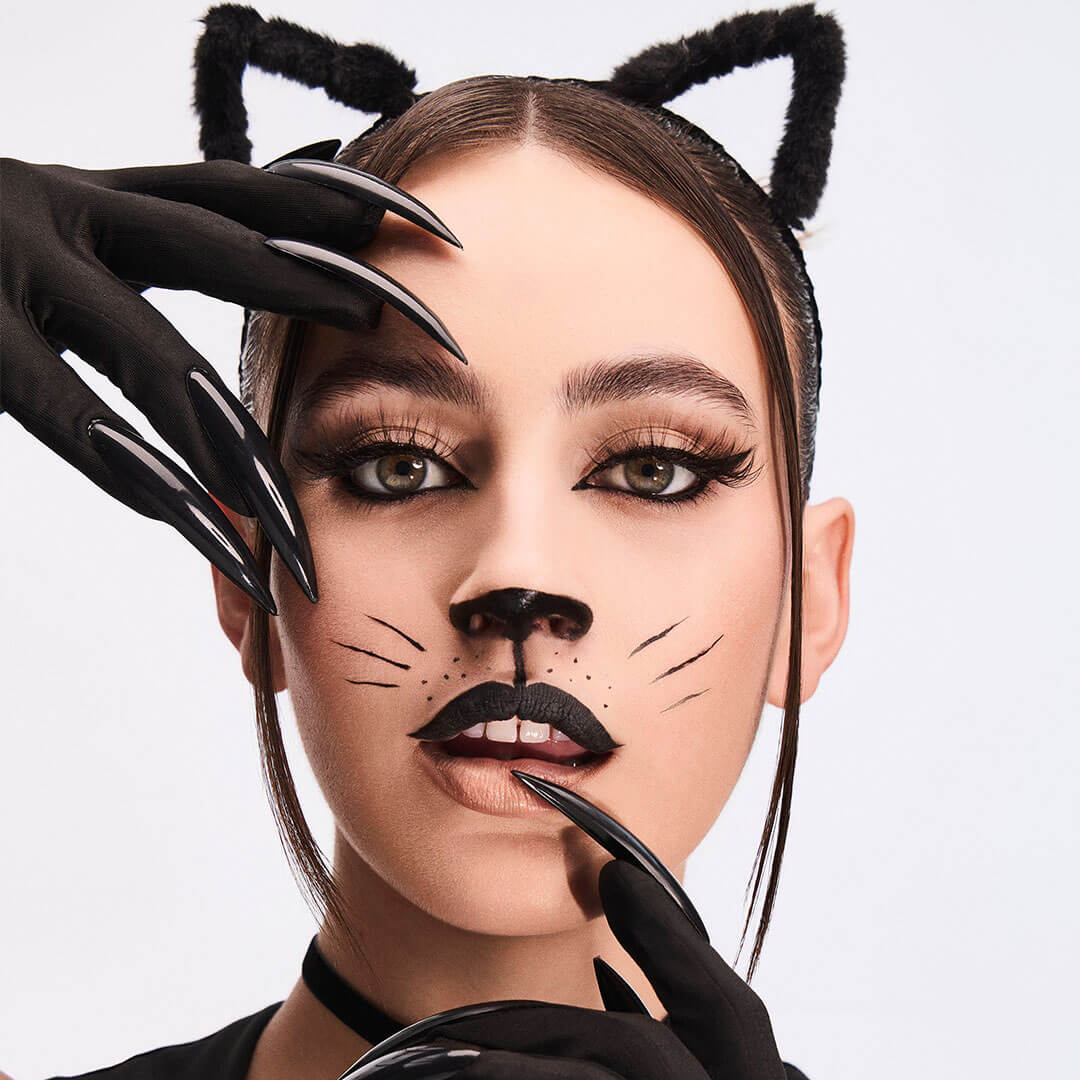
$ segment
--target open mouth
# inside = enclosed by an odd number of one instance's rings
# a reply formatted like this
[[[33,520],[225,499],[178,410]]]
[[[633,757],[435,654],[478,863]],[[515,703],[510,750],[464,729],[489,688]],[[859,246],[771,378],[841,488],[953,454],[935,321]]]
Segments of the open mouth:
[[[457,735],[437,743],[438,748],[450,756],[461,757],[487,757],[502,761],[519,760],[537,760],[575,767],[595,761],[608,755],[594,752],[580,745],[553,725],[522,720],[513,717],[505,720],[495,720],[475,724]]]

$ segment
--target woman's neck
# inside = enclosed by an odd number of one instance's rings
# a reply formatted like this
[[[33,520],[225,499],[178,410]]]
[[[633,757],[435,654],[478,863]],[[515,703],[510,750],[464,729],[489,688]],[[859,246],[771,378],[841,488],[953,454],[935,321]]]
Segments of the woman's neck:
[[[406,1024],[447,1009],[475,1002],[514,998],[536,999],[602,1010],[591,959],[600,954],[628,980],[656,1018],[665,1012],[647,980],[626,956],[602,916],[564,933],[520,936],[478,934],[441,922],[408,901],[371,870],[339,836],[335,844],[335,871],[350,909],[356,914],[353,929],[363,948],[363,957],[325,924],[319,931],[318,948],[334,970],[357,991],[393,1019]],[[277,1080],[287,1074],[295,1080],[322,1080],[339,1074],[372,1045],[337,1019],[299,981],[258,1043],[248,1080]]]

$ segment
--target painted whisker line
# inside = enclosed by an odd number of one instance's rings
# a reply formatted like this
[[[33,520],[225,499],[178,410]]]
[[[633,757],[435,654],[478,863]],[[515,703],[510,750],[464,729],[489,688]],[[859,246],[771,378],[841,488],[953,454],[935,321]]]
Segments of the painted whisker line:
[[[514,683],[517,686],[525,686],[526,678],[524,665],[523,644],[521,641],[513,641],[512,650],[515,668]]]
[[[361,680],[347,679],[346,681],[354,685],[359,685],[383,688],[398,688],[400,684],[395,684]]]
[[[399,629],[387,622],[374,616],[368,614],[365,616],[397,634],[419,651],[426,651],[422,645]]]
[[[651,681],[654,683],[664,678],[681,670],[704,656],[721,640],[724,635],[720,634],[710,645],[694,656],[671,668],[656,677]]]
[[[683,704],[688,701],[701,696],[706,693],[707,693],[709,688],[687,695],[661,710],[661,713],[665,713]]]
[[[374,652],[363,648],[341,642],[331,639],[336,644],[352,651],[360,653],[388,663],[402,670],[410,670],[410,665],[390,659]]]
[[[627,659],[631,658],[643,649],[661,639],[687,619],[685,617],[662,631],[648,638],[633,649],[628,655]]]

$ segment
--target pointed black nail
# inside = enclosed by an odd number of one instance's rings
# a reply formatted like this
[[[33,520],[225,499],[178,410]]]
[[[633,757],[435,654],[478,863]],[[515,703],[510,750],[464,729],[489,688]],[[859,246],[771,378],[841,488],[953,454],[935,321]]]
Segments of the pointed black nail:
[[[537,1001],[510,999],[468,1005],[440,1012],[421,1019],[389,1036],[371,1048],[338,1079],[353,1080],[357,1070],[416,1039],[450,1023],[496,1012],[528,1007],[536,1007]]]
[[[340,163],[309,160],[293,160],[279,159],[265,168],[276,174],[305,180],[359,197],[365,201],[380,206],[414,223],[460,249],[462,244],[443,222],[426,205],[396,186],[376,176]],[[293,158],[316,157],[298,152]]]
[[[191,368],[187,375],[187,389],[194,409],[202,425],[248,503],[254,511],[271,542],[310,601],[317,602],[318,596],[313,558],[304,520],[285,472],[256,421],[227,388],[198,368]]]
[[[648,1009],[634,990],[626,980],[600,957],[596,956],[592,959],[597,984],[606,1010],[611,1011],[636,1013],[650,1016]]]
[[[424,1045],[398,1050],[362,1066],[357,1061],[338,1080],[370,1080],[376,1078],[408,1076],[412,1080],[449,1080],[479,1056],[481,1051],[467,1048],[453,1049],[432,1045]]]
[[[462,351],[439,318],[405,287],[372,266],[351,258],[332,248],[310,242],[286,238],[268,238],[263,242],[268,246],[360,286],[366,294],[373,294],[388,303],[413,322],[464,363],[468,362]]]
[[[331,139],[312,143],[286,154],[280,156],[263,166],[263,170],[269,170],[271,166],[288,159],[297,158],[317,159],[327,161],[332,161],[340,149],[342,144],[340,139]]]
[[[613,818],[596,807],[581,796],[557,784],[512,768],[510,773],[561,812],[615,857],[630,863],[648,874],[664,889],[707,943],[709,938],[704,924],[679,882],[656,856],[633,834]]]
[[[142,499],[152,505],[164,521],[173,526],[230,579],[273,616],[278,612],[268,586],[245,543],[224,514],[194,478],[159,451],[137,436],[120,430],[106,421],[98,419],[88,424],[88,434],[93,447],[112,472],[131,484]]]

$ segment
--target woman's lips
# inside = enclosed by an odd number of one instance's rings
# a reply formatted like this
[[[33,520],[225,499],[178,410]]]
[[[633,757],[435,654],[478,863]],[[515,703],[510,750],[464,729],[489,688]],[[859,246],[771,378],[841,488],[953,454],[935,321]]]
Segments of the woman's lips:
[[[459,694],[441,707],[435,716],[417,730],[409,733],[410,737],[423,741],[447,739],[481,722],[514,718],[553,726],[587,749],[596,753],[605,753],[619,746],[593,712],[573,695],[553,685],[537,682],[522,685],[488,681],[473,687]]]
[[[574,789],[606,767],[615,752],[595,755],[578,765],[561,764],[529,756],[529,744],[503,744],[502,753],[515,749],[520,756],[502,760],[491,757],[455,755],[447,751],[445,742],[421,741],[418,748],[422,765],[433,779],[449,796],[462,805],[477,812],[495,815],[522,816],[554,810],[551,806],[514,777],[509,770],[517,769]],[[571,743],[574,755],[580,755],[582,748]]]

